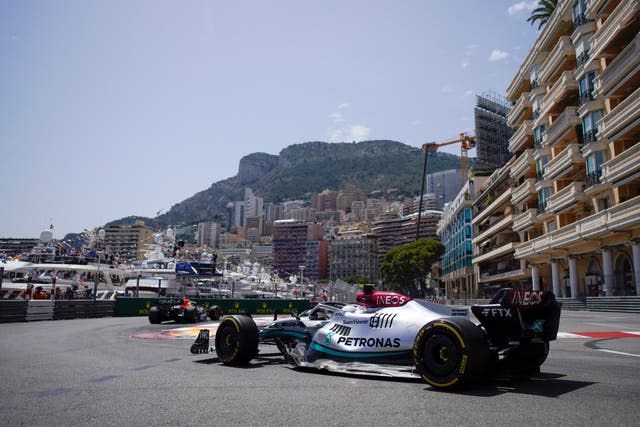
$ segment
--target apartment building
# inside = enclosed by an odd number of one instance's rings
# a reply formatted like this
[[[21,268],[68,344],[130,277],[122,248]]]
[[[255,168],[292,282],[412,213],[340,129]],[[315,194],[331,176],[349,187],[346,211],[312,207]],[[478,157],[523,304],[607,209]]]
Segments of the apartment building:
[[[477,176],[466,182],[456,197],[449,203],[445,204],[442,215],[437,231],[437,236],[445,247],[445,251],[441,261],[441,280],[444,284],[445,294],[449,296],[459,295],[464,296],[473,296],[478,295],[477,283],[472,262],[473,256],[473,227],[472,223],[473,213],[473,201],[476,197],[476,186],[482,188],[489,177],[483,176]]]
[[[640,0],[560,0],[555,11],[543,29],[507,90],[507,98],[515,104],[508,116],[508,125],[516,129],[508,144],[515,159],[510,168],[513,227],[521,242],[515,249],[515,258],[526,263],[531,272],[530,286],[534,289],[553,290],[558,296],[573,297],[588,295],[640,295]]]
[[[143,221],[136,221],[135,224],[127,225],[113,225],[105,227],[104,247],[106,247],[109,253],[113,255],[117,254],[121,260],[140,260],[144,258],[143,253],[144,246],[152,242],[153,229],[144,225]]]
[[[377,240],[374,236],[368,235],[360,235],[349,237],[337,236],[339,237],[330,241],[329,250],[329,276],[331,280],[341,279],[350,276],[362,276],[368,278],[370,284],[377,281],[378,273]]]
[[[199,245],[203,246],[207,246],[211,248],[217,248],[220,235],[220,226],[217,222],[208,221],[204,222],[198,223],[197,232],[197,241]]]
[[[323,227],[319,224],[302,222],[294,220],[279,220],[274,223],[273,248],[273,267],[282,278],[297,274],[301,266],[305,269],[305,277],[317,281],[326,271],[326,267],[320,263],[326,264],[327,254],[327,246],[319,243],[323,236]]]
[[[410,243],[414,242],[416,238],[418,222],[418,215],[417,213],[406,216],[400,216],[394,213],[388,212],[378,217],[371,227],[371,232],[377,237],[377,245],[378,263],[381,263],[385,255],[390,249]],[[423,210],[420,219],[420,227],[419,238],[437,239],[436,231],[443,212],[436,210]]]
[[[521,242],[519,234],[514,231],[514,215],[512,207],[514,192],[514,182],[511,176],[511,170],[517,162],[514,156],[501,168],[496,170],[490,175],[489,179],[478,186],[479,193],[473,203],[474,209],[474,216],[472,222],[474,227],[473,248],[473,259],[474,271],[478,288],[471,296],[478,297],[489,297],[498,289],[502,287],[520,288],[530,274],[523,262],[515,257],[516,249]]]

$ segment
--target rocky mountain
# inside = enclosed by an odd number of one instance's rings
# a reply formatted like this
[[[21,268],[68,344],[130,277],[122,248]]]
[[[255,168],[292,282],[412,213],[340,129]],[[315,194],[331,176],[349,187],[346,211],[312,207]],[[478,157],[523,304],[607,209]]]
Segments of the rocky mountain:
[[[308,142],[289,146],[276,155],[261,153],[249,154],[240,160],[238,174],[233,177],[213,183],[210,187],[176,204],[167,212],[154,219],[153,225],[168,225],[189,224],[207,220],[220,220],[224,219],[226,204],[231,201],[244,199],[244,188],[250,187],[256,195],[264,198],[265,202],[279,202],[296,199],[308,199],[312,194],[321,192],[325,189],[340,190],[346,183],[353,183],[368,193],[393,189],[400,194],[414,196],[419,195],[424,156],[424,152],[419,149],[396,141],[383,140],[351,143]],[[459,168],[459,157],[445,153],[429,154],[428,173],[449,169]]]

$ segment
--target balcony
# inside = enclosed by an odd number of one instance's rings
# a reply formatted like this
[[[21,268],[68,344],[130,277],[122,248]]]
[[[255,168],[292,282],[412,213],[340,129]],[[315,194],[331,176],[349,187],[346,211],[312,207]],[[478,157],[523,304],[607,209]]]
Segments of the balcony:
[[[478,244],[483,241],[487,240],[512,224],[513,220],[513,215],[507,215],[502,219],[488,228],[477,236],[472,240],[473,244]]]
[[[573,71],[568,70],[563,72],[558,80],[553,85],[542,101],[541,116],[544,116],[550,112],[558,109],[557,107],[562,105],[562,101],[567,95],[576,93],[578,89],[578,82],[575,80]]]
[[[637,75],[640,70],[640,32],[628,46],[621,52],[611,62],[600,75],[596,82],[597,96],[602,96],[610,98],[625,92],[628,87],[634,83],[632,80],[635,78],[635,83],[637,85]]]
[[[601,9],[606,6],[609,0],[589,0],[587,9],[586,14],[586,18],[591,20],[595,20],[601,12]]]
[[[473,264],[477,264],[482,262],[506,255],[513,252],[518,243],[511,242],[504,245],[489,251],[481,255],[474,255]]]
[[[508,150],[513,153],[517,152],[523,148],[530,146],[533,139],[533,133],[532,122],[529,120],[525,120],[517,129],[509,140]]]
[[[640,0],[626,0],[620,2],[606,19],[601,27],[593,35],[591,43],[591,47],[592,57],[599,58],[609,56],[613,53],[607,51],[607,49],[611,43],[626,26],[640,11]]]
[[[577,138],[574,128],[582,122],[577,114],[577,107],[569,106],[553,122],[546,131],[546,137],[541,146],[551,146],[567,142],[575,142]]]
[[[529,96],[529,92],[523,92],[516,102],[513,107],[510,111],[507,116],[507,125],[512,128],[517,127],[521,119],[527,117],[523,117],[527,110],[531,108],[531,102]]]
[[[513,190],[509,187],[506,191],[501,194],[483,210],[474,217],[472,221],[473,224],[477,224],[481,223],[485,220],[499,208],[510,199]]]
[[[587,175],[585,189],[598,185],[598,184],[602,183],[602,172],[601,168],[596,170],[588,173]]]
[[[640,195],[630,200],[549,233],[518,245],[514,256],[520,259],[563,247],[567,247],[574,243],[581,244],[587,239],[595,239],[608,235],[613,231],[625,231],[637,226],[640,215]]]
[[[595,129],[591,129],[583,133],[583,144],[589,144],[596,143],[598,140],[598,130],[597,128]]]
[[[529,257],[541,252],[548,248],[550,239],[549,235],[547,234],[528,241],[522,243],[517,246],[515,250],[514,257],[518,259],[520,258]]]
[[[506,266],[506,270],[504,271],[497,270],[496,272],[486,272],[480,274],[479,283],[485,283],[498,282],[506,280],[516,280],[524,278],[528,276],[527,270],[520,268],[519,263],[510,266]]]
[[[538,215],[538,209],[532,208],[521,214],[515,217],[513,223],[513,231],[519,232],[527,229],[540,222],[537,217]]]
[[[546,93],[546,90],[544,86],[540,86],[536,85],[538,86],[533,87],[529,93],[529,98],[531,105],[537,99],[542,99]],[[534,112],[534,117],[535,115],[535,110]],[[535,116],[534,119],[535,121]]]
[[[587,198],[583,191],[585,183],[583,182],[574,182],[554,194],[548,199],[548,210],[556,214],[560,213],[564,210],[569,210],[569,208],[575,207],[576,203]]]
[[[602,180],[603,182],[614,183],[634,174],[640,172],[640,142],[637,143],[623,152],[603,164]]]
[[[536,181],[535,178],[529,178],[515,189],[513,192],[511,201],[513,205],[519,205],[527,200],[531,196],[537,194],[535,184]]]
[[[574,32],[579,28],[584,26],[588,24],[593,24],[593,21],[589,19],[583,14],[580,14],[574,18],[573,23],[573,28]]]
[[[610,141],[615,140],[620,138],[630,131],[633,135],[633,125],[630,130],[628,126],[638,122],[640,107],[640,86],[629,96],[606,115],[600,122],[601,136],[608,139]]]
[[[559,38],[555,46],[551,51],[540,68],[539,73],[539,78],[543,81],[553,81],[555,76],[568,68],[573,68],[572,62],[575,57],[575,49],[569,36],[564,36]]]
[[[640,216],[640,195],[634,198],[591,216],[575,223],[576,231],[581,239],[588,238],[600,237],[613,231],[622,231],[633,227],[637,227],[638,219]]]
[[[589,51],[587,50],[579,54],[576,58],[576,68],[579,68],[588,62],[589,62],[590,56]]]
[[[597,129],[593,129],[586,132],[583,136],[583,142],[584,144],[581,150],[584,157],[586,157],[598,151],[604,151],[608,149],[608,144],[600,138],[599,133]]]
[[[534,149],[526,149],[514,162],[510,169],[510,176],[516,180],[523,175],[533,167],[535,167],[535,160],[533,156]]]
[[[579,163],[584,163],[584,159],[580,150],[580,146],[577,144],[570,144],[560,153],[546,164],[544,168],[544,177],[548,180],[555,180],[561,177],[565,174],[570,171],[574,164]]]
[[[559,1],[555,10],[546,24],[538,37],[538,44],[541,48],[546,50],[549,46],[553,46],[558,39],[560,35],[570,32],[573,24],[572,19],[572,2],[566,1],[565,2]]]

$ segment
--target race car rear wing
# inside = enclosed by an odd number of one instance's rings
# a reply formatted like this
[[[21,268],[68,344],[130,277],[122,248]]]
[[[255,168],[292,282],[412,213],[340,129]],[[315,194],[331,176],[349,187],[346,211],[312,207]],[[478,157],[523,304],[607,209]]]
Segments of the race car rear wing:
[[[557,302],[553,293],[546,291],[516,290],[508,288],[504,288],[499,291],[489,304],[471,306],[472,312],[485,328],[491,342],[497,345],[503,345],[511,341],[521,341],[536,338],[546,341],[555,340],[558,332],[561,309],[561,303]]]

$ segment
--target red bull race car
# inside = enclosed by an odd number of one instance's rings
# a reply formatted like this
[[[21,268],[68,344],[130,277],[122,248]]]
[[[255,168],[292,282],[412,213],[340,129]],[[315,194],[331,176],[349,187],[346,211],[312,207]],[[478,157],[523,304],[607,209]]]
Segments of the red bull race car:
[[[287,361],[299,367],[323,369],[336,372],[405,377],[419,377],[436,388],[446,389],[484,378],[504,369],[511,373],[538,374],[549,352],[549,342],[557,337],[561,307],[551,292],[502,289],[488,304],[471,306],[479,325],[470,320],[467,308],[450,306],[412,298],[397,293],[368,291],[358,293],[355,304],[321,303],[293,318],[276,320],[258,328],[250,316],[236,315],[223,317],[215,336],[215,350],[220,361],[227,365],[245,365],[258,355],[259,344],[274,344]],[[209,347],[209,331],[203,328],[191,349],[192,353],[208,352]]]
[[[158,324],[164,321],[174,320],[177,323],[195,323],[201,320],[206,320],[207,315],[212,320],[218,320],[223,315],[219,306],[212,306],[207,310],[202,306],[186,298],[164,298],[156,301],[156,305],[150,308],[148,316],[149,322],[153,324]]]

